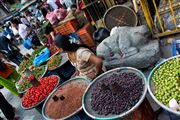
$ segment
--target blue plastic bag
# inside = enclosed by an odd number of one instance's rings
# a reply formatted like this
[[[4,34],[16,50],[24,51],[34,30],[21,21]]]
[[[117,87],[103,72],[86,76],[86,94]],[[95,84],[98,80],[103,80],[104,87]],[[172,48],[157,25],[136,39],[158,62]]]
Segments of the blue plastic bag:
[[[28,50],[32,48],[32,45],[31,40],[28,39],[23,41],[23,45],[27,50],[28,48]]]
[[[39,66],[43,63],[47,61],[47,60],[50,56],[50,50],[48,48],[44,48],[46,49],[43,49],[39,55],[34,59],[33,64],[33,65],[38,66]]]

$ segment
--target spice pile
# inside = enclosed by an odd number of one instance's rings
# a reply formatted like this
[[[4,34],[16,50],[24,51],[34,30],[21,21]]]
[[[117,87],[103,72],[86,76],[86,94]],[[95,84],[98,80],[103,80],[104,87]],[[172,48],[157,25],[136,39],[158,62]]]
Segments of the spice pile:
[[[31,86],[28,90],[24,96],[22,100],[22,106],[27,109],[33,107],[45,99],[54,89],[57,85],[58,83],[58,79],[60,79],[56,76],[48,76],[50,77],[45,77],[40,80],[40,85],[36,87]]]
[[[45,112],[47,116],[51,119],[62,119],[70,115],[80,108],[81,108],[82,104],[82,97],[86,88],[87,88],[88,84],[88,82],[80,80],[74,80],[60,87],[52,96],[47,103],[45,108]]]
[[[108,114],[118,115],[131,109],[139,100],[142,94],[143,90],[143,82],[142,78],[141,78],[134,73],[126,72],[122,72],[118,74],[114,74],[114,73],[109,76],[104,78],[101,81],[97,82],[92,90],[91,97],[91,106],[93,110],[97,112],[97,114],[102,115],[110,115]]]

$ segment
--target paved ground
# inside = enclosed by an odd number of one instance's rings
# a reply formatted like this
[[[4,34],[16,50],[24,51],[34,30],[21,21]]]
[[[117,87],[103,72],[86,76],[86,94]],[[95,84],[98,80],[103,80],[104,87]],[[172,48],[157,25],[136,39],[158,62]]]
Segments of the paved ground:
[[[0,90],[4,95],[9,102],[11,104],[17,109],[16,112],[17,116],[21,117],[20,118],[20,120],[43,120],[43,119],[40,113],[38,113],[35,109],[29,110],[23,110],[20,105],[21,101],[18,97],[13,96],[8,90],[4,89]],[[162,51],[163,56],[166,58],[170,56],[170,45],[166,45],[168,46],[164,46],[164,49]],[[153,102],[152,98],[151,98],[148,93],[147,96],[150,102],[153,107],[154,110],[156,110],[160,107],[154,102]],[[163,113],[160,115],[158,120],[170,120],[168,116]],[[26,52],[31,53],[32,51],[33,50],[28,51],[23,47],[21,45],[20,48],[23,54],[28,53]],[[0,112],[0,116],[4,118],[3,114],[1,113]],[[148,75],[148,72],[145,72],[146,76]],[[180,120],[179,118],[178,120]]]
[[[17,97],[15,97],[12,93],[5,89],[2,89],[0,90],[11,105],[16,108],[16,116],[19,116],[20,118],[20,120],[43,120],[43,118],[40,113],[35,110],[36,109],[28,110],[23,110],[21,107],[21,99]],[[33,50],[29,50],[25,49],[22,45],[20,46],[19,46],[21,50],[21,52],[23,55],[27,53],[30,53],[31,54]],[[0,116],[2,117],[6,120],[4,117],[4,116],[0,110]]]

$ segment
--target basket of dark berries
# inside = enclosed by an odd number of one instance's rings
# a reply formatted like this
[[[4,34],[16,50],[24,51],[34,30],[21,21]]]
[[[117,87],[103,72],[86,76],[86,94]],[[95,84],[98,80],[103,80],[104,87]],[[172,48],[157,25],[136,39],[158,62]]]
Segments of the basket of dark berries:
[[[83,108],[87,115],[94,119],[105,120],[109,120],[121,118],[125,117],[134,111],[143,101],[145,97],[147,90],[146,78],[142,72],[134,68],[128,67],[120,67],[122,68],[117,68],[106,72],[96,78],[86,90],[82,100],[83,104]]]

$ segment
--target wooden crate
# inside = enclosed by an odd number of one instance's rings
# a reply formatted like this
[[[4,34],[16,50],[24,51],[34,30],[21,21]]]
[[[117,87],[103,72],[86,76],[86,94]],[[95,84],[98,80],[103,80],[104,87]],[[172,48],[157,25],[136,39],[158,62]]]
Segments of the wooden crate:
[[[77,33],[81,39],[81,43],[86,45],[90,47],[95,47],[96,46],[94,41],[93,38],[93,34],[95,30],[93,26],[89,23],[84,26],[84,27],[77,31]]]

